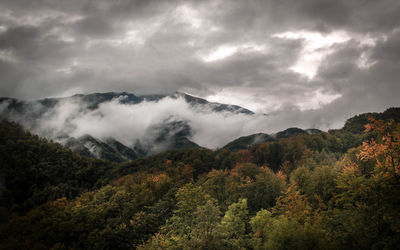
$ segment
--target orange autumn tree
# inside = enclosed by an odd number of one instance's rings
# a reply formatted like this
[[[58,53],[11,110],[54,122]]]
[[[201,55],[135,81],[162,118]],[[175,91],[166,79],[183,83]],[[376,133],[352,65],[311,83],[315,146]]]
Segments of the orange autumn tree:
[[[342,191],[335,198],[332,221],[333,227],[340,228],[341,233],[336,235],[341,244],[351,244],[354,248],[363,249],[368,248],[391,249],[400,244],[400,219],[399,215],[400,199],[400,174],[399,170],[400,154],[400,125],[395,126],[392,121],[386,122],[380,121],[370,117],[370,122],[366,127],[366,131],[372,135],[372,139],[363,143],[359,148],[359,152],[355,161],[351,161],[346,164],[340,174],[338,180],[338,188]]]
[[[362,149],[358,156],[361,161],[367,161],[371,160],[375,161],[375,167],[372,174],[375,180],[381,179],[394,185],[400,185],[400,171],[399,167],[400,157],[400,123],[393,129],[393,121],[388,122],[386,124],[371,117],[370,119],[371,123],[366,125],[366,132],[371,131],[376,131],[381,139],[377,141],[371,138],[371,141],[363,143]]]

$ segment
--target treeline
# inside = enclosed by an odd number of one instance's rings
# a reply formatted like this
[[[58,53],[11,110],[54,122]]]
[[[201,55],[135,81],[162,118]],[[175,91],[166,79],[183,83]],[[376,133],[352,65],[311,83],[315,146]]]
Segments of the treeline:
[[[397,118],[392,115],[378,120],[371,116],[369,121],[353,119],[346,126],[358,128],[361,123],[365,132],[352,132],[346,129],[314,134],[304,134],[254,146],[247,150],[230,151],[225,149],[213,151],[205,149],[176,150],[118,165],[79,156],[55,143],[50,143],[24,130],[16,124],[5,122],[1,123],[1,161],[2,195],[4,221],[0,227],[0,247],[4,249],[244,249],[397,249],[400,243],[400,125]],[[47,192],[56,189],[60,192]]]

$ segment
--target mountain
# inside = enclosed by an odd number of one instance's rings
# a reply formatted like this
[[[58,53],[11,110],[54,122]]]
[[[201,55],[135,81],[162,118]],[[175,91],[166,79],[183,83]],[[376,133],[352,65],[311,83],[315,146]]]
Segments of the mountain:
[[[178,92],[177,92],[171,97],[176,98],[183,97],[187,103],[194,107],[198,106],[203,108],[206,107],[211,108],[212,111],[217,112],[223,112],[238,113],[243,114],[250,115],[254,114],[254,112],[244,108],[236,105],[232,105],[224,104],[213,102],[208,102],[207,100],[197,97],[192,96],[184,93]]]
[[[141,157],[158,153],[171,149],[197,148],[201,147],[188,139],[192,134],[191,129],[187,122],[181,121],[166,120],[159,124],[150,128],[151,132],[148,134],[146,139],[142,141],[135,144],[134,149],[137,153]]]
[[[120,141],[112,136],[93,135],[90,130],[84,133],[75,133],[78,121],[82,116],[89,115],[96,117],[102,117],[101,104],[116,103],[133,109],[139,107],[137,113],[129,113],[127,119],[144,120],[148,114],[144,113],[148,111],[143,108],[150,104],[156,104],[162,101],[169,100],[177,101],[175,105],[180,105],[183,100],[194,113],[208,114],[219,113],[230,115],[236,114],[245,115],[253,115],[252,111],[239,106],[210,102],[204,99],[178,92],[170,95],[137,95],[125,92],[118,93],[109,92],[107,93],[79,94],[68,97],[54,98],[48,98],[31,101],[26,101],[4,97],[0,98],[0,118],[17,122],[27,128],[49,139],[57,141],[82,155],[102,159],[118,162],[134,159],[161,152],[169,149],[196,148],[201,147],[191,140],[193,133],[188,120],[166,111],[160,111],[160,120],[154,119],[148,122],[146,130],[137,135],[137,139]],[[133,129],[132,135],[138,132]]]
[[[304,130],[299,128],[293,127],[294,128],[289,128],[283,131],[281,131],[273,135],[274,138],[277,139],[289,138],[290,137],[302,134],[308,134],[308,132]]]
[[[225,126],[229,126],[238,120],[249,121],[258,117],[251,111],[240,106],[209,102],[204,99],[178,92],[168,95],[137,95],[125,92],[118,93],[109,92],[107,93],[79,94],[68,97],[56,98],[48,98],[32,101],[24,101],[6,97],[0,98],[0,119],[15,121],[30,130],[50,140],[59,142],[82,155],[117,162],[121,162],[155,154],[172,149],[197,148],[204,146],[212,148],[220,147],[219,132],[224,133]],[[230,150],[246,149],[254,145],[300,135],[317,134],[323,132],[317,129],[288,128],[275,134],[255,134],[237,138],[223,147]],[[357,134],[362,134],[369,115],[382,119],[393,117],[396,122],[400,119],[399,108],[392,108],[382,113],[374,113],[362,114],[349,119],[341,131]],[[217,132],[212,132],[210,136],[203,136],[205,131],[212,131],[214,125],[219,126],[219,120],[224,122]],[[206,142],[214,140],[218,142],[210,146]],[[236,132],[229,132],[230,139]],[[261,132],[267,128],[258,128]]]
[[[267,134],[263,133],[258,133],[253,135],[245,136],[241,137],[230,142],[223,147],[224,148],[229,150],[234,151],[242,149],[246,149],[254,145],[261,144],[267,142],[274,141],[274,138]]]
[[[393,108],[388,108],[388,109],[381,113],[376,113],[378,112],[360,114],[350,118],[347,120],[342,130],[353,133],[361,134],[364,132],[365,128],[364,126],[368,123],[369,123],[368,117],[372,116],[376,119],[383,120],[385,121],[392,120],[397,123],[398,122],[400,122],[400,108],[399,108],[391,107]]]
[[[133,160],[137,158],[136,152],[132,149],[124,145],[118,141],[113,138],[108,138],[103,141],[92,136],[88,135],[84,135],[78,138],[71,137],[67,138],[64,144],[67,147],[83,156],[91,157],[116,162],[120,162],[129,160]]]
[[[47,98],[31,101],[25,101],[7,97],[0,97],[0,110],[3,117],[12,114],[10,113],[27,115],[31,118],[38,118],[49,110],[53,108],[58,104],[68,101],[78,103],[82,105],[82,109],[95,110],[103,103],[104,103],[116,100],[121,104],[130,104],[132,105],[144,102],[156,102],[166,98],[170,98],[175,99],[182,98],[191,106],[210,110],[216,112],[226,112],[244,114],[250,115],[255,113],[254,112],[236,105],[232,105],[210,102],[204,99],[179,92],[169,95],[145,95],[137,96],[131,93],[123,92],[107,92],[107,93],[77,94],[69,97],[51,98]],[[28,110],[32,113],[27,113]]]
[[[132,160],[137,158],[138,157],[136,152],[132,149],[126,146],[113,138],[109,137],[110,138],[106,138],[104,142],[113,149],[121,155],[124,160]]]
[[[251,146],[279,140],[281,139],[293,137],[298,135],[307,134],[316,134],[324,132],[318,129],[308,129],[304,130],[299,128],[289,128],[279,132],[275,134],[270,135],[263,133],[259,133],[241,137],[230,142],[223,147],[224,148],[233,151],[250,148]]]
[[[86,108],[90,110],[94,110],[98,108],[100,104],[114,100],[118,100],[119,103],[124,104],[138,104],[145,101],[150,102],[156,102],[168,97],[174,99],[183,98],[189,104],[194,107],[199,107],[208,108],[216,112],[227,112],[247,114],[254,114],[254,112],[236,105],[231,105],[212,102],[208,102],[207,100],[180,92],[176,92],[170,95],[142,95],[138,96],[134,94],[125,92],[107,92],[105,93],[77,94],[69,97],[51,98],[46,98],[33,101],[26,101],[5,97],[0,97],[0,104],[8,102],[8,110],[21,113],[25,112],[29,106],[36,104],[41,104],[44,108],[36,111],[44,111],[48,108],[51,108],[63,101],[72,101],[81,103],[86,105]]]
[[[328,132],[292,128],[279,133],[283,138],[257,145],[248,150],[233,152],[225,149],[213,150],[198,148],[173,150],[117,164],[81,156],[62,146],[33,134],[15,123],[2,121],[0,127],[0,249],[237,249],[243,246],[249,249],[287,249],[289,244],[291,248],[304,249],[371,249],[398,249],[400,242],[398,211],[400,197],[398,164],[400,160],[400,126],[398,122],[400,109],[393,109],[377,114],[383,121],[369,120],[371,131],[349,132],[348,127]],[[164,120],[165,126],[153,128],[155,141],[165,142],[169,134],[188,136],[191,132],[189,124],[183,121]],[[111,145],[124,151],[118,141],[107,139],[99,140],[89,135],[84,135],[75,139],[87,153],[101,154],[94,145],[98,145],[108,153],[112,152]],[[267,134],[256,134],[235,140],[245,146],[272,138]],[[350,118],[348,124],[360,129],[364,120]],[[180,140],[170,142],[182,145]]]
[[[84,157],[72,152],[59,144],[47,140],[31,133],[16,123],[4,121],[0,121],[0,195],[0,221],[3,219],[2,214],[4,208],[13,212],[22,212],[33,207],[55,199],[64,197],[71,199],[75,197],[82,192],[86,192],[102,185],[103,178],[108,171],[111,171],[115,164],[101,160]]]

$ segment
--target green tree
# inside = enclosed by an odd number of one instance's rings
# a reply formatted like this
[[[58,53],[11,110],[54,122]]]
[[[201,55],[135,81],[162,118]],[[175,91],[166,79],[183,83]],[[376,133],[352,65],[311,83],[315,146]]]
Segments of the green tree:
[[[223,233],[224,241],[227,247],[233,249],[245,249],[248,244],[248,225],[249,221],[247,207],[247,199],[241,199],[237,202],[229,206],[221,222],[221,229],[220,229]]]
[[[194,220],[193,226],[191,227],[190,238],[188,245],[189,245],[191,249],[221,249],[222,245],[221,237],[221,233],[218,229],[219,224],[221,219],[221,213],[219,208],[215,199],[209,198],[203,206],[199,206],[193,214]]]
[[[284,216],[272,217],[272,214],[266,210],[260,210],[255,217],[251,218],[250,222],[253,232],[251,242],[253,249],[269,249],[273,250],[294,249],[328,249],[329,246],[323,241],[324,237],[324,233],[317,228],[307,223],[303,225],[289,219]]]

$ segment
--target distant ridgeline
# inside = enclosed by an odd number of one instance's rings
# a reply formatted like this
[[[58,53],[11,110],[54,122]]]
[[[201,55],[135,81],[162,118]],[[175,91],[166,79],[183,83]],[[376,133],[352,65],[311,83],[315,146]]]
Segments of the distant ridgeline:
[[[111,93],[98,93],[60,98],[48,98],[35,101],[23,101],[11,98],[0,98],[0,118],[17,122],[26,128],[50,139],[58,142],[80,155],[115,162],[122,162],[148,156],[173,149],[200,148],[198,144],[190,140],[193,132],[187,121],[175,117],[171,119],[167,117],[158,124],[151,126],[144,136],[143,140],[130,141],[124,143],[112,137],[99,138],[90,134],[85,134],[74,137],[72,132],[76,126],[72,121],[80,113],[97,111],[102,104],[114,101],[120,104],[136,105],[145,102],[154,103],[167,98],[184,100],[190,107],[205,112],[225,112],[231,114],[253,115],[253,112],[238,106],[209,102],[203,99],[178,92],[172,95],[151,95],[137,96],[127,92],[119,93],[109,92]],[[241,137],[226,144],[223,148],[234,151],[242,149],[248,149],[255,145],[270,142],[303,134],[318,134],[323,132],[317,129],[310,129],[290,128],[272,135],[260,133]],[[343,129],[336,131],[358,134],[362,133],[365,125],[368,121],[368,114],[384,120],[389,116],[398,119],[398,109],[392,108],[381,114],[375,113],[358,115],[348,120]],[[64,104],[69,109],[71,105],[77,105],[76,110],[66,114],[59,114],[57,109],[62,109]],[[330,130],[331,134],[336,132]]]
[[[35,104],[40,104],[41,108],[36,111],[34,115],[38,115],[43,114],[46,110],[55,106],[63,101],[69,100],[85,104],[87,109],[94,110],[98,108],[100,104],[117,99],[120,104],[138,104],[145,101],[150,102],[158,101],[167,97],[175,99],[180,98],[184,98],[186,102],[193,106],[200,105],[206,105],[214,111],[227,111],[246,114],[253,114],[253,112],[249,110],[236,105],[232,105],[209,102],[207,100],[189,95],[184,93],[178,92],[171,95],[147,95],[137,96],[131,93],[123,92],[120,93],[112,92],[106,93],[96,93],[84,95],[82,94],[78,94],[69,97],[53,98],[47,98],[34,101],[24,101],[13,98],[0,97],[0,103],[8,102],[8,106],[7,108],[15,112],[25,113],[28,110],[33,110],[32,107]]]
[[[400,244],[400,219],[399,215],[400,197],[400,108],[391,108],[382,113],[362,114],[349,119],[343,128],[327,132],[291,128],[274,135],[258,134],[240,138],[215,151],[202,148],[188,148],[172,150],[139,159],[117,163],[91,158],[74,153],[70,149],[33,134],[14,122],[1,121],[0,129],[0,249],[397,249]],[[102,146],[110,159],[117,161],[137,157],[132,149],[111,140]],[[89,137],[76,139],[95,145],[103,142]],[[115,160],[114,151],[120,152],[121,159]],[[85,155],[92,156],[93,152],[89,150]]]
[[[192,108],[205,112],[225,112],[233,114],[253,115],[252,111],[246,109],[235,105],[231,105],[209,102],[203,99],[178,92],[172,95],[149,95],[139,96],[129,93],[97,93],[85,95],[75,95],[70,97],[58,98],[48,98],[35,101],[23,101],[11,98],[0,98],[0,117],[4,119],[17,122],[33,131],[36,131],[47,138],[57,141],[68,147],[81,155],[101,159],[117,162],[132,160],[171,149],[190,148],[199,148],[200,146],[188,139],[192,134],[192,129],[185,120],[168,119],[168,117],[158,125],[152,127],[147,136],[145,141],[133,141],[129,143],[132,145],[126,145],[112,137],[104,138],[97,138],[89,134],[82,135],[77,138],[70,135],[74,128],[74,124],[70,122],[75,118],[79,112],[83,113],[97,110],[100,105],[114,100],[120,104],[128,104],[133,105],[140,104],[144,102],[154,103],[166,98],[177,99],[181,98]],[[78,105],[77,111],[74,111],[66,115],[57,113],[57,108],[61,109],[63,105],[68,108],[72,105]],[[43,125],[48,119],[58,119],[59,117],[63,119],[62,124],[58,120],[49,124]],[[54,128],[54,125],[60,126]]]

